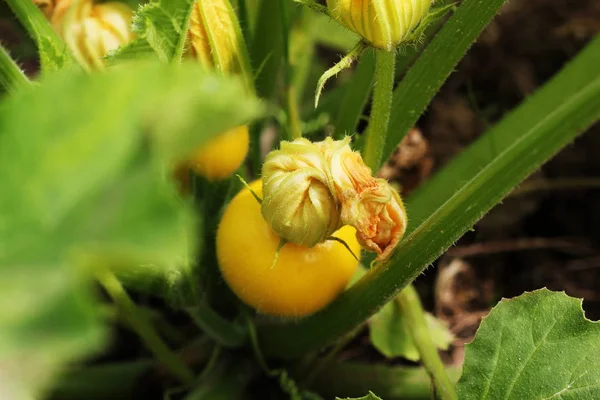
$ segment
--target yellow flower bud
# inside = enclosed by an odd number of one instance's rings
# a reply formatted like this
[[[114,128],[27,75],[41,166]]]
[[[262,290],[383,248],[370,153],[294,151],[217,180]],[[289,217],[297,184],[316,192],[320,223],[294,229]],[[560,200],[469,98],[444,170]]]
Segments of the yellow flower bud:
[[[341,205],[341,220],[343,225],[350,225],[356,228],[358,241],[363,247],[378,254],[377,260],[386,260],[400,241],[406,229],[407,219],[403,203],[399,195],[389,184],[386,180],[373,177],[370,170],[364,163],[359,153],[353,152],[347,142],[345,146],[339,147],[331,155],[329,160],[332,175]]]
[[[241,38],[237,30],[237,20],[234,12],[230,5],[228,0],[197,0],[192,10],[188,35],[191,46],[191,53],[206,67],[215,68],[227,74],[241,72],[243,60]]]
[[[103,59],[109,52],[130,41],[135,37],[130,28],[133,12],[125,3],[113,2],[108,2],[100,4],[95,4],[89,0],[55,0],[54,5],[50,19],[55,29],[70,47],[76,59],[83,65],[89,68],[102,68],[104,64]]]
[[[380,49],[391,50],[402,42],[427,14],[433,1],[429,0],[327,0],[328,11],[332,17],[347,28],[355,32],[372,45]]]
[[[269,152],[262,169],[263,185],[263,200],[261,208],[261,212],[266,221],[279,236],[290,242],[310,247],[325,240],[341,227],[337,201],[332,179],[325,155],[318,146],[305,139],[297,139],[292,142],[282,142],[280,150]]]

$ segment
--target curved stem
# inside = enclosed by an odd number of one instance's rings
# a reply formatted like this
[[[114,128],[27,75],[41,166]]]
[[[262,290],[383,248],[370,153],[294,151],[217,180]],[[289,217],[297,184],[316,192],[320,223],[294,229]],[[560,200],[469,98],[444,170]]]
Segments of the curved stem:
[[[212,339],[220,345],[229,348],[234,348],[242,346],[246,341],[247,336],[245,331],[236,325],[224,319],[213,310],[202,301],[197,307],[185,309],[195,323]]]
[[[363,158],[366,164],[373,172],[377,172],[381,163],[390,118],[396,59],[395,51],[376,50],[375,73],[375,87],[374,87],[370,121],[367,131],[363,151]]]
[[[13,92],[30,85],[31,83],[27,77],[12,58],[6,49],[0,45],[0,86],[4,87],[9,92]]]
[[[395,299],[400,309],[402,314],[405,318],[408,326],[410,335],[420,355],[423,365],[432,378],[436,390],[439,394],[442,400],[456,400],[457,397],[454,386],[446,372],[444,365],[440,357],[437,349],[431,338],[431,334],[427,325],[423,308],[417,292],[412,284],[408,284]]]
[[[151,352],[155,355],[157,359],[167,367],[171,372],[175,376],[184,383],[189,383],[193,380],[194,376],[193,372],[171,351],[144,316],[138,309],[136,305],[126,292],[122,285],[113,273],[107,269],[103,269],[97,273],[97,279],[109,295],[125,314],[133,328]]]

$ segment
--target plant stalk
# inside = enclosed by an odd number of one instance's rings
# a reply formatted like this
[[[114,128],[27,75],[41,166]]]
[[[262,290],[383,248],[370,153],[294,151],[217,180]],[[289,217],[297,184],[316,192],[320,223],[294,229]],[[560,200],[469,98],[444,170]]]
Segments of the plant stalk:
[[[47,64],[46,59],[43,55],[44,50],[42,47],[42,42],[47,46],[52,46],[57,50],[62,51],[66,61],[73,61],[72,55],[65,43],[60,37],[40,9],[34,4],[32,0],[5,0],[17,18],[23,26],[29,35],[36,43],[42,55],[41,60],[42,73],[48,72],[51,66]]]
[[[12,58],[6,49],[0,45],[0,85],[5,88],[7,92],[15,92],[22,88],[29,86],[31,83],[27,77]]]
[[[376,50],[375,71],[375,82],[369,126],[366,133],[365,144],[363,148],[363,158],[367,166],[375,173],[378,171],[382,159],[390,117],[392,101],[392,96],[395,73],[395,66],[396,58],[395,51]]]
[[[204,332],[208,336],[221,346],[228,348],[236,348],[245,344],[247,337],[246,331],[234,324],[226,320],[219,315],[203,301],[197,306],[186,310],[192,319]]]
[[[156,357],[161,362],[170,370],[172,374],[184,383],[191,383],[194,377],[193,373],[168,347],[142,313],[138,309],[136,305],[126,292],[121,284],[114,274],[106,268],[97,274],[97,279],[112,299],[125,314],[129,321],[132,327],[140,337],[147,347]]]
[[[436,390],[439,394],[442,400],[456,400],[457,397],[454,386],[446,372],[444,365],[440,357],[437,349],[431,338],[431,334],[427,325],[423,308],[418,293],[412,284],[408,284],[395,299],[399,307],[402,314],[406,319],[410,334],[420,355],[423,365],[432,378]]]

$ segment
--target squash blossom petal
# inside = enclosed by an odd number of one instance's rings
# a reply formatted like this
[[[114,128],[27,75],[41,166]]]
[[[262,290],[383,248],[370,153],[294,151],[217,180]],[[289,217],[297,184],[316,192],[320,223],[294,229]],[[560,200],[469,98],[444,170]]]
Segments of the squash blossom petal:
[[[264,198],[261,211],[265,219],[275,232],[290,242],[311,246],[325,240],[341,226],[349,225],[355,228],[357,239],[363,248],[377,253],[377,261],[388,259],[406,231],[407,219],[403,203],[398,193],[384,179],[372,177],[371,171],[364,163],[361,156],[349,147],[350,137],[340,140],[326,139],[320,142],[312,143],[305,139],[297,139],[292,142],[282,142],[281,149],[269,153],[262,170]]]
[[[349,137],[335,145],[335,150],[328,155],[331,172],[341,206],[341,221],[343,225],[352,225],[357,231],[357,238],[362,247],[378,254],[377,260],[384,260],[388,258],[401,239],[406,229],[407,219],[403,203],[399,195],[389,184],[386,180],[373,177],[370,170],[364,163],[360,154],[352,151],[349,145]]]
[[[280,150],[276,150],[269,153],[262,168],[263,186],[263,199],[261,207],[261,213],[274,232],[286,240],[293,243],[311,247],[324,241],[341,227],[335,190],[326,159],[318,146],[305,139],[297,139],[292,142],[282,142]]]
[[[327,0],[328,11],[332,17],[341,24],[359,35],[367,42],[380,49],[390,50],[399,45],[427,14],[433,1],[429,0]]]

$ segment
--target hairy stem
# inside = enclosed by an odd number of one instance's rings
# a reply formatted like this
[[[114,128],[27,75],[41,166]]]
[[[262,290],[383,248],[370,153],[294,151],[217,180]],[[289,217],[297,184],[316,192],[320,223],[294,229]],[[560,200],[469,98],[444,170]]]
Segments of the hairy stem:
[[[442,400],[456,400],[457,397],[454,386],[447,374],[437,349],[431,338],[431,335],[428,328],[423,308],[417,292],[412,284],[408,284],[395,299],[403,316],[405,317],[409,330],[410,335],[420,355],[423,365],[433,379],[434,387],[439,394]]]
[[[11,57],[7,50],[2,46],[0,44],[0,85],[5,88],[7,92],[14,92],[31,84],[29,80],[23,72]]]
[[[374,173],[378,170],[381,163],[390,118],[396,58],[395,51],[376,50],[375,75],[375,87],[374,87],[370,121],[365,140],[365,144],[363,150],[363,157],[366,164]]]

